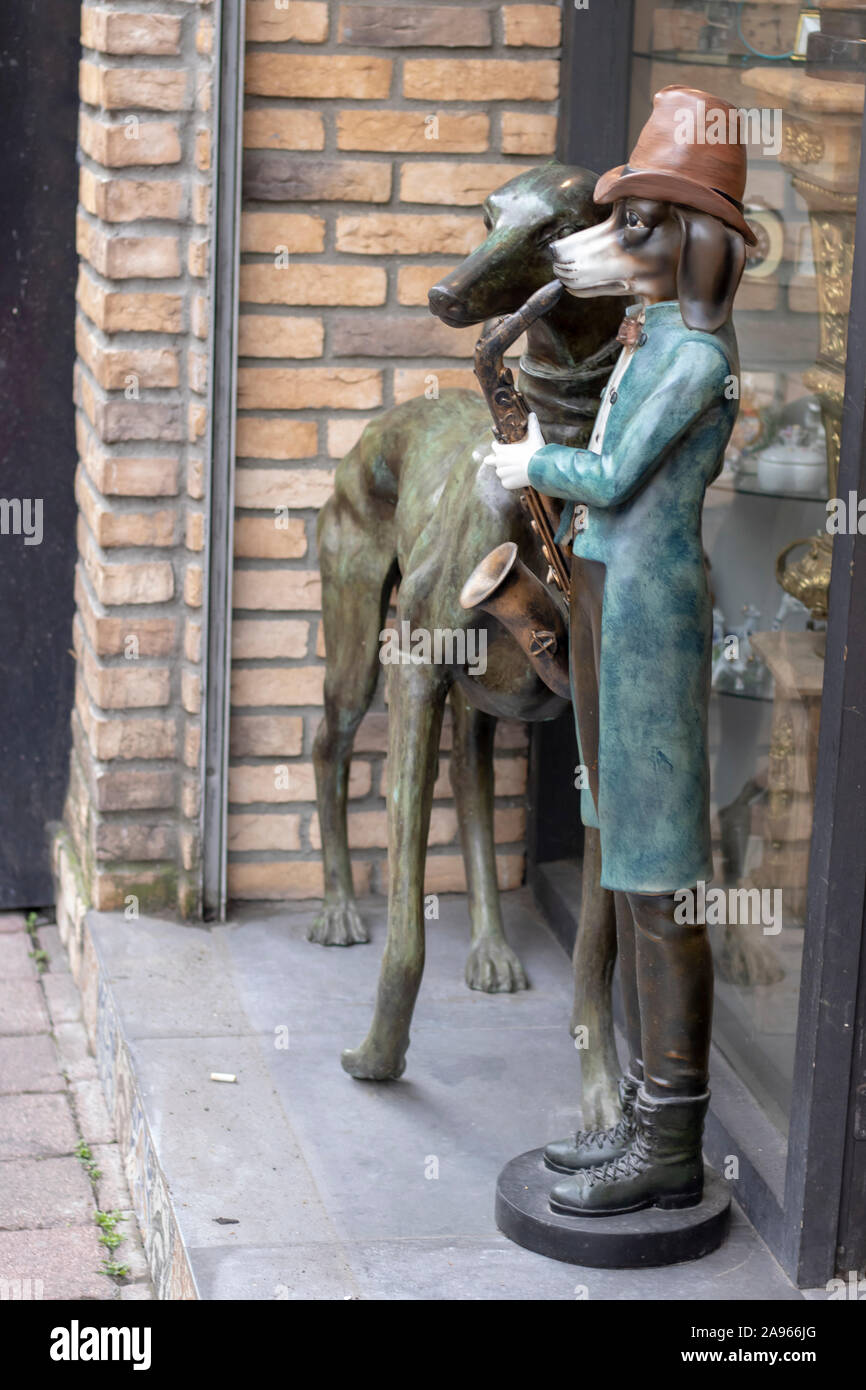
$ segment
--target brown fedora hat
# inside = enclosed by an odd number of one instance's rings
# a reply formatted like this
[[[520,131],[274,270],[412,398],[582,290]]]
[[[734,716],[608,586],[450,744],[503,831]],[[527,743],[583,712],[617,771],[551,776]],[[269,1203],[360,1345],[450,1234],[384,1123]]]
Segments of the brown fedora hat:
[[[697,89],[669,85],[655,94],[652,114],[645,124],[628,161],[602,175],[594,189],[594,201],[602,205],[633,196],[662,200],[711,214],[739,232],[750,246],[758,240],[744,218],[743,203],[747,166],[746,149],[739,139],[739,124],[732,104]]]

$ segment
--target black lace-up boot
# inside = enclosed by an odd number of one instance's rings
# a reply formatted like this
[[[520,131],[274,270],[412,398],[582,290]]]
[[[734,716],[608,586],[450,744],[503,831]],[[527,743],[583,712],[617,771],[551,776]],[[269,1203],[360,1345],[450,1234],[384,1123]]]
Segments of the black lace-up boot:
[[[579,1130],[571,1137],[548,1144],[544,1151],[544,1163],[552,1170],[568,1174],[580,1169],[601,1165],[623,1154],[634,1137],[634,1107],[642,1075],[627,1073],[621,1077],[618,1088],[622,1115],[614,1125],[603,1129]]]
[[[688,1207],[701,1201],[703,1186],[702,1133],[709,1097],[707,1087],[712,1008],[712,959],[705,927],[676,922],[674,895],[628,895],[636,930],[636,956],[644,1077],[634,1105],[634,1136],[625,1152],[603,1164],[581,1168],[555,1186],[549,1198],[552,1210],[569,1215],[612,1215],[656,1205],[667,1208]]]
[[[667,1209],[688,1207],[700,1203],[703,1188],[702,1131],[710,1093],[698,1097],[662,1099],[649,1097],[640,1090],[635,1105],[635,1137],[626,1151],[608,1163],[584,1169],[555,1186],[550,1195],[550,1206],[554,1211],[569,1215],[612,1215],[654,1206]]]

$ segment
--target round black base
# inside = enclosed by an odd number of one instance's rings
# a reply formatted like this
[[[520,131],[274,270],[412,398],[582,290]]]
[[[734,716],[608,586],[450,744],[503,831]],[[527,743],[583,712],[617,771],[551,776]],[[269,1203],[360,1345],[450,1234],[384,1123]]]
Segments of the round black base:
[[[572,1217],[553,1212],[548,1203],[549,1192],[561,1176],[545,1167],[541,1147],[515,1157],[502,1169],[497,1184],[495,1215],[498,1228],[513,1242],[547,1257],[572,1264],[598,1268],[635,1268],[661,1266],[700,1258],[719,1247],[727,1234],[731,1199],[728,1185],[709,1168],[705,1168],[704,1196],[699,1206],[670,1211],[655,1208],[614,1216]]]

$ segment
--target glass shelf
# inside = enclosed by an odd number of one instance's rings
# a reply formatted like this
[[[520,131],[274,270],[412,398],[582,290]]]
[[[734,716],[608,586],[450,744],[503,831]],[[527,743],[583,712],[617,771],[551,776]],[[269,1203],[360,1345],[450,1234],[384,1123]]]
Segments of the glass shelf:
[[[779,491],[768,491],[760,487],[756,475],[747,475],[743,478],[735,479],[729,474],[721,474],[711,486],[722,491],[741,493],[776,500],[789,500],[826,503],[827,497],[825,493],[814,493]]]
[[[702,66],[736,68],[772,64],[779,64],[787,68],[800,69],[805,73],[805,59],[786,56],[759,55],[755,53],[687,52],[683,50],[663,50],[649,51],[633,50],[632,58],[685,66]]]

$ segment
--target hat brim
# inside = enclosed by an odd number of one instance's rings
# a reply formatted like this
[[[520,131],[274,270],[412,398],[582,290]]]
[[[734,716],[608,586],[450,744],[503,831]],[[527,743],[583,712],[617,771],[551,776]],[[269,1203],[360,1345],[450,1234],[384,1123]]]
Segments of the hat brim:
[[[691,178],[666,171],[632,170],[626,164],[610,170],[599,178],[594,191],[594,203],[605,204],[629,197],[646,197],[671,202],[713,215],[740,233],[749,246],[756,245],[757,238],[740,211],[723,195]]]

